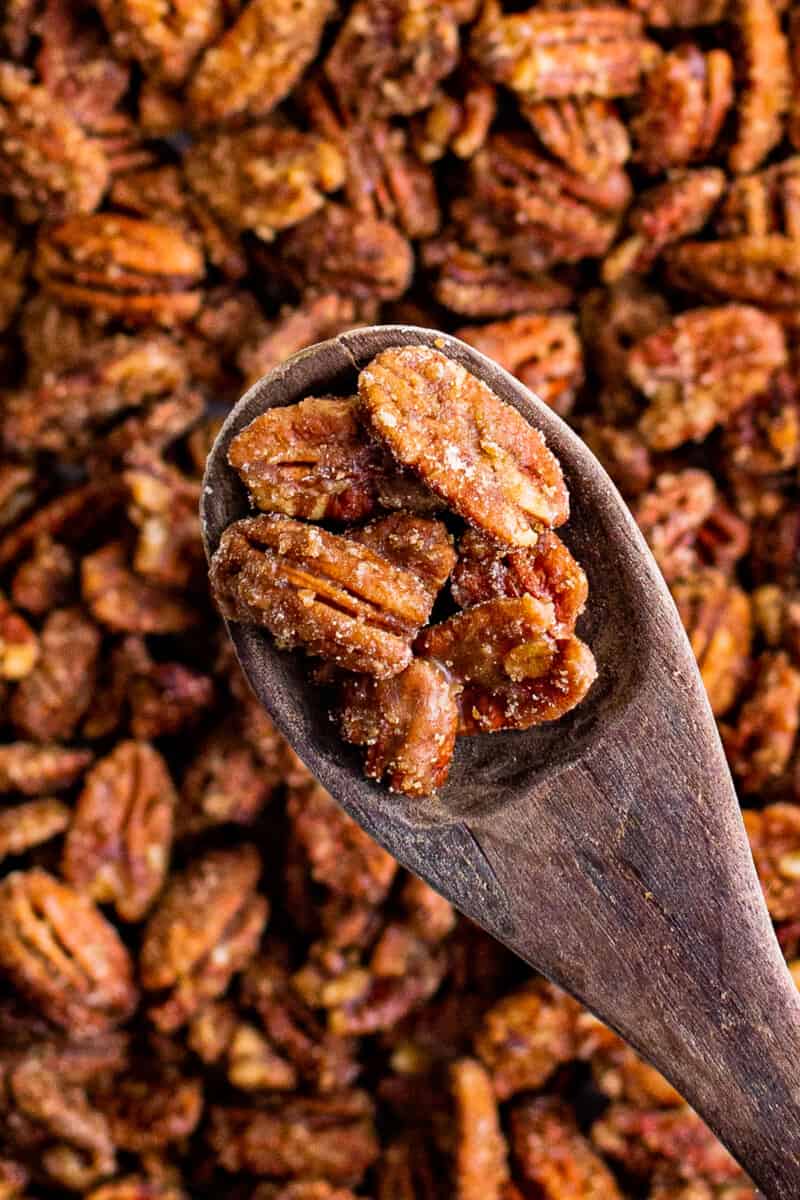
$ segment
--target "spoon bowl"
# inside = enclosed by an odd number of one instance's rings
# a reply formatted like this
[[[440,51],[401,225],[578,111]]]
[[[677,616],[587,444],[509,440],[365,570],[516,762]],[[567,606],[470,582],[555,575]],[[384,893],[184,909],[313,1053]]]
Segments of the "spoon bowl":
[[[359,328],[299,353],[254,385],[230,412],[207,461],[200,512],[206,552],[211,557],[227,525],[251,512],[245,489],[226,461],[230,440],[266,408],[296,403],[308,395],[353,394],[359,370],[387,346],[430,345],[464,365],[542,432],[563,468],[571,498],[571,519],[559,533],[589,575],[589,602],[577,630],[597,659],[598,679],[582,704],[557,722],[527,731],[460,738],[447,784],[438,796],[421,801],[394,794],[364,777],[358,752],[343,742],[308,678],[302,655],[277,650],[266,630],[231,622],[227,629],[252,689],[301,758],[347,812],[398,859],[549,978],[567,989],[651,1061],[695,1107],[768,1196],[781,1200],[800,1197],[800,1001],[777,944],[756,875],[732,782],[696,663],[671,596],[625,503],[592,453],[561,419],[502,368],[456,338],[409,326]]]

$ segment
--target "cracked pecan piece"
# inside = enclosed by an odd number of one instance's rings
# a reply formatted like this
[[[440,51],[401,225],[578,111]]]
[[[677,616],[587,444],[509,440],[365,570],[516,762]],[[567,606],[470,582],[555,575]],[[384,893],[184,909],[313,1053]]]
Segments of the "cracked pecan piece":
[[[705,158],[716,142],[727,114],[733,102],[733,66],[730,56],[723,50],[715,48],[706,53],[691,42],[666,54],[647,76],[639,109],[629,124],[635,147],[634,159],[649,173],[656,174],[671,167],[679,167]]]
[[[728,153],[728,165],[734,173],[743,173],[754,170],[781,139],[784,131],[784,118],[790,104],[791,76],[788,41],[781,28],[780,14],[770,0],[731,0],[730,16],[737,43],[736,59],[741,77],[741,91],[736,105],[737,121],[736,134]]]
[[[460,328],[456,335],[508,370],[562,416],[571,411],[576,395],[584,380],[582,347],[575,325],[575,319],[570,313],[523,314],[505,321]]]
[[[297,404],[271,409],[256,418],[230,442],[227,461],[239,474],[254,504],[261,509],[310,520],[333,520],[356,521],[370,514],[375,506],[376,474],[380,459],[376,449],[366,438],[359,423],[356,398],[309,397]]]
[[[719,717],[730,709],[748,675],[752,637],[752,621],[750,600],[745,592],[727,579],[723,572],[709,567],[673,584],[672,594],[691,643],[714,714]]]
[[[800,670],[793,666],[786,652],[767,652],[758,659],[751,693],[738,712],[735,724],[722,728],[723,741],[731,768],[739,786],[745,795],[757,793],[779,778],[789,765],[800,725]]]
[[[109,32],[115,52],[123,59],[134,59],[151,75],[170,84],[180,84],[187,76],[195,58],[220,33],[226,9],[225,0],[173,0],[161,10],[141,5],[135,0],[99,0],[97,7]]]
[[[359,375],[359,399],[371,432],[382,441],[401,464],[414,470],[452,509],[502,542],[518,546],[535,545],[538,527],[562,524],[568,517],[568,498],[560,467],[538,431],[464,367],[435,350],[417,345],[383,351]]]
[[[732,300],[762,305],[771,309],[797,306],[800,302],[800,241],[780,234],[770,234],[765,236],[745,236],[715,241],[687,241],[668,250],[665,255],[668,279],[676,286],[694,295],[713,300]]]
[[[641,193],[627,216],[629,236],[614,247],[603,262],[602,277],[605,282],[613,283],[630,272],[643,273],[649,271],[666,246],[703,229],[725,188],[726,178],[721,170],[712,167],[674,172],[664,183]]]
[[[532,9],[526,12],[503,15],[498,4],[489,3],[472,35],[470,51],[486,75],[533,100],[587,95],[607,98],[630,95],[638,91],[642,74],[653,65],[660,53],[658,47],[643,36],[643,23],[638,13],[612,5],[566,9]]]
[[[97,628],[79,608],[53,610],[48,617],[41,632],[39,661],[18,685],[10,706],[10,715],[15,728],[22,736],[43,742],[70,738],[89,705],[93,691],[101,637]]]
[[[454,234],[426,243],[422,251],[423,264],[435,273],[432,289],[435,297],[443,306],[464,317],[477,318],[496,318],[521,313],[562,308],[570,302],[573,294],[569,285],[543,272],[530,273],[516,267],[502,254],[484,253],[460,241]]]
[[[309,217],[325,203],[325,194],[339,189],[345,178],[345,160],[336,145],[320,136],[302,132],[276,120],[243,131],[219,132],[194,141],[184,157],[183,164],[186,180],[197,196],[228,226],[240,232],[251,231],[264,240],[270,241],[279,232]]]
[[[211,564],[212,589],[223,613],[230,620],[247,621],[266,626],[283,648],[301,646],[311,655],[322,657],[349,670],[362,671],[379,678],[399,673],[411,660],[410,642],[429,617],[434,599],[415,575],[395,565],[356,541],[281,517],[264,516],[238,521],[225,531]]]
[[[62,864],[63,877],[76,889],[99,903],[111,903],[122,921],[138,922],[151,907],[165,880],[168,868],[176,796],[166,763],[160,754],[146,742],[122,741],[88,772],[65,843]]]
[[[568,1105],[556,1097],[541,1097],[517,1102],[512,1109],[510,1138],[514,1162],[524,1185],[531,1188],[545,1200],[580,1200],[585,1197],[595,1200],[622,1200],[622,1193],[612,1173],[602,1158],[580,1132],[574,1114]]]
[[[390,679],[376,680],[366,676],[349,679],[343,684],[340,720],[344,740],[367,748],[364,763],[365,775],[376,780],[385,779],[390,790],[410,796],[427,796],[435,793],[446,781],[454,748],[458,721],[458,711],[449,681],[437,665],[415,659],[402,673]]]
[[[296,1098],[257,1108],[211,1107],[206,1138],[223,1169],[229,1172],[245,1171],[284,1180],[301,1175],[322,1178],[334,1184],[357,1184],[378,1156],[379,1146],[373,1124],[373,1104],[364,1092],[351,1091],[318,1098]]]
[[[520,111],[546,149],[577,174],[595,180],[601,180],[628,161],[631,151],[629,134],[612,102],[593,96],[538,100],[520,99]]]
[[[187,97],[190,119],[202,125],[246,120],[267,115],[289,92],[317,53],[324,27],[335,8],[331,0],[250,0],[217,42],[203,53],[188,83]]]
[[[408,289],[413,269],[413,253],[409,243],[392,223],[362,215],[343,205],[328,202],[320,211],[286,233],[280,241],[278,267],[301,292],[310,289],[341,292],[359,301],[398,299]]]
[[[701,441],[710,431],[763,390],[775,369],[785,366],[787,350],[782,329],[776,321],[756,308],[732,304],[715,308],[701,308],[685,312],[632,347],[628,357],[628,377],[650,402],[639,424],[644,438],[654,450],[669,450],[690,440]]]
[[[211,851],[192,859],[187,868],[173,876],[146,926],[140,954],[140,975],[143,987],[150,992],[168,992],[167,998],[150,1006],[149,1017],[161,1032],[171,1032],[181,1027],[203,1004],[220,996],[255,952],[270,910],[266,899],[256,891],[262,863],[255,847],[245,845],[232,849]]]
[[[529,549],[510,551],[478,531],[469,531],[461,537],[458,548],[458,562],[452,575],[451,590],[455,602],[463,609],[494,599],[520,597],[529,594],[539,601],[552,603],[556,626],[560,637],[571,634],[588,598],[588,583],[585,573],[558,536],[552,531],[543,531],[535,546]]]
[[[358,0],[351,9],[324,64],[324,70],[343,109],[357,117],[374,116],[379,118],[412,114],[426,107],[433,98],[437,84],[455,68],[459,49],[458,20],[450,5],[437,0]]]
[[[70,219],[42,230],[37,246],[36,273],[44,289],[64,304],[88,307],[135,324],[153,322],[169,325],[193,317],[199,310],[202,295],[197,289],[205,273],[203,258],[196,247],[171,226],[111,213],[98,213]]]
[[[114,928],[88,899],[37,867],[29,871],[9,874],[0,885],[0,967],[17,989],[26,995],[45,1017],[64,1028],[76,1039],[92,1038],[111,1029],[129,1017],[137,1002],[130,956]]]
[[[46,88],[36,84],[27,69],[0,62],[0,193],[11,196],[23,223],[43,219],[58,219],[74,214],[88,214],[98,207],[109,181],[109,170],[106,156],[99,142],[89,137],[69,112]]]
[[[71,810],[59,800],[48,797],[29,801],[0,809],[0,863],[4,858],[22,855],[32,848],[42,844],[63,833],[70,824]]]
[[[590,650],[574,636],[562,636],[557,626],[553,603],[526,596],[496,599],[479,604],[423,631],[414,647],[419,654],[441,665],[459,688],[458,701],[460,715],[459,732],[471,734],[511,728],[524,729],[546,721],[556,720],[581,702],[596,678],[596,666]]]

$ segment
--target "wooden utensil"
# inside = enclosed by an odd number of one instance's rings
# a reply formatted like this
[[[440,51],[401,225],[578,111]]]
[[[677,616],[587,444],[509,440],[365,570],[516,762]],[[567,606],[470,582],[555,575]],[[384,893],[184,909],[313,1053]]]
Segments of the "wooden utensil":
[[[252,387],[228,416],[207,462],[201,510],[206,552],[211,556],[226,525],[249,512],[246,493],[225,459],[230,439],[263,410],[311,395],[353,393],[358,370],[385,347],[415,343],[435,346],[473,372],[543,432],[563,466],[571,494],[572,516],[562,535],[590,577],[590,600],[578,630],[597,656],[599,678],[586,701],[559,722],[528,731],[460,739],[448,784],[438,798],[421,802],[394,795],[363,776],[358,752],[344,744],[307,679],[303,655],[278,652],[266,630],[234,623],[227,630],[255,693],[299,755],[347,812],[393,855],[538,970],[573,994],[659,1069],[699,1112],[771,1200],[796,1200],[800,1195],[800,997],[787,971],[762,896],[728,769],[695,661],[669,592],[633,519],[602,467],[568,426],[508,373],[459,340],[429,330],[392,326],[358,329],[299,353]]]

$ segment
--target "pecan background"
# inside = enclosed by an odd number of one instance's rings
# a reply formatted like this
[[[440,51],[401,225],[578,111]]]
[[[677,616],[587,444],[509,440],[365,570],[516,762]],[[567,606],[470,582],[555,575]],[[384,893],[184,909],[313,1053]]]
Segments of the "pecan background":
[[[537,0],[169,0],[7,0],[0,8],[0,1198],[22,1200],[755,1200],[752,1188],[673,1089],[600,1023],[477,931],[354,826],[306,772],[252,700],[226,647],[209,596],[195,510],[203,463],[221,417],[245,387],[297,349],[370,321],[411,322],[459,333],[539,391],[588,440],[627,498],[673,591],[721,726],[769,908],[787,958],[800,982],[800,78],[800,14],[796,0]],[[425,560],[397,566],[416,601],[391,647],[401,663],[431,580],[448,571],[451,549],[437,534],[438,496],[365,453],[356,428],[319,399],[303,428],[277,429],[274,459],[252,467],[291,520],[324,514],[334,534],[389,507],[425,515]],[[525,591],[552,607],[573,652],[586,586],[569,555],[566,536],[504,554],[473,534],[451,588],[456,601],[513,606]],[[391,736],[427,703],[443,746],[453,726],[433,669],[366,683],[349,697],[351,735],[368,740],[374,773],[404,772]],[[317,466],[315,496],[292,472],[298,451]],[[365,542],[390,548],[397,524],[377,524]],[[374,695],[386,691],[394,726],[374,721]],[[512,670],[542,668],[552,648],[539,646]]]

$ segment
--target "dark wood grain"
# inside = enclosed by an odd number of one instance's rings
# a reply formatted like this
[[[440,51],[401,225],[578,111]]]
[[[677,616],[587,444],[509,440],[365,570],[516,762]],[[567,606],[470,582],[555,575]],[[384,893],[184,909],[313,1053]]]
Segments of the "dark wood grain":
[[[529,732],[460,739],[449,782],[439,799],[420,802],[396,796],[362,777],[358,755],[341,742],[307,682],[302,657],[276,651],[266,632],[235,624],[228,631],[255,692],[304,761],[348,812],[403,863],[544,974],[570,991],[649,1059],[698,1110],[771,1200],[796,1200],[800,1193],[800,999],[782,959],[762,897],[716,727],[680,620],[654,561],[618,492],[590,452],[562,421],[504,370],[458,340],[430,331],[404,327],[375,327],[349,333],[297,355],[250,389],[230,415],[209,458],[201,508],[207,554],[212,554],[226,525],[249,511],[244,490],[225,459],[233,435],[267,407],[294,402],[308,394],[352,391],[358,369],[387,345],[433,344],[471,370],[541,429],[563,465],[571,492],[572,516],[562,535],[590,576],[590,602],[579,631],[598,659],[599,678],[584,704],[557,723]]]

